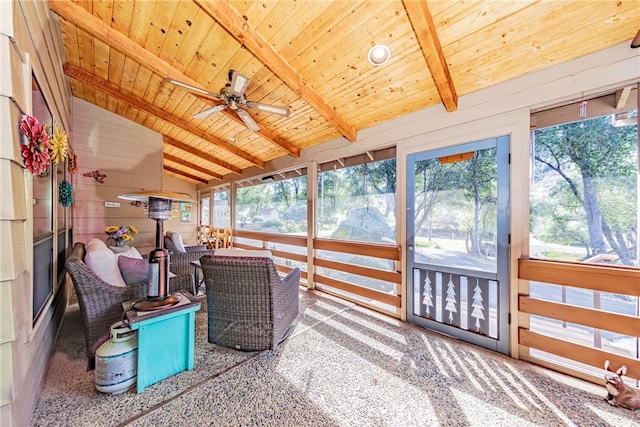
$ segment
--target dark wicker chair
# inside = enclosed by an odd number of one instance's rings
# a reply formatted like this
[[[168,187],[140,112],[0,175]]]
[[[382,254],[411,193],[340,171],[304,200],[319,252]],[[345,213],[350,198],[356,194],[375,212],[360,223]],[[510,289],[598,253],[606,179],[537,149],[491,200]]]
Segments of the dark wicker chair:
[[[110,326],[121,320],[123,312],[122,302],[144,298],[147,294],[148,284],[144,283],[129,285],[125,287],[115,286],[108,283],[99,278],[84,262],[86,251],[84,243],[78,242],[74,246],[70,255],[66,261],[65,267],[71,278],[76,292],[85,330],[86,352],[89,363],[89,369],[93,369],[95,360],[95,352],[98,346],[110,336]],[[170,280],[169,287],[171,292],[182,289],[189,289],[191,275],[187,276],[175,276]]]
[[[194,266],[189,263],[199,260],[202,256],[214,254],[214,250],[207,249],[205,245],[189,246],[185,247],[186,252],[180,252],[174,247],[172,241],[168,237],[164,237],[165,248],[169,251],[170,261],[170,271],[178,276],[189,275],[193,281],[189,283],[189,288],[184,288],[195,295],[197,294],[197,285],[199,282],[199,278],[194,276]]]
[[[209,256],[204,256],[200,259],[205,280],[208,316],[208,340],[212,343],[240,350],[251,351],[269,349],[273,349],[288,336],[292,324],[298,314],[299,306],[299,293],[300,271],[297,267],[281,280],[272,258],[260,257]]]

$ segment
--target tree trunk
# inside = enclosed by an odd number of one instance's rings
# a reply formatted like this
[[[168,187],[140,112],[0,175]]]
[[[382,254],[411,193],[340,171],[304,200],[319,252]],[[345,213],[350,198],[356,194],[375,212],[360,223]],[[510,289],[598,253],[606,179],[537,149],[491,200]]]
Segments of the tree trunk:
[[[603,215],[597,197],[597,187],[591,176],[583,172],[582,176],[584,195],[584,204],[587,220],[589,240],[590,245],[594,254],[602,253],[606,253],[606,245],[604,239],[603,226]]]

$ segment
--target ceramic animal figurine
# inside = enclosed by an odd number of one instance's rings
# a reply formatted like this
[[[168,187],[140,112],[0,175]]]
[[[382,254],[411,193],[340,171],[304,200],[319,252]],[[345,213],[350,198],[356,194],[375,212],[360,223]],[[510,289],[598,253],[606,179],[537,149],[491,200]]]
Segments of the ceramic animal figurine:
[[[622,377],[627,373],[627,367],[624,365],[614,372],[611,367],[609,360],[606,360],[604,367],[607,372],[605,373],[604,377],[606,382],[605,386],[608,393],[605,399],[611,406],[620,406],[632,410],[636,410],[640,409],[640,389],[635,388],[624,384]]]

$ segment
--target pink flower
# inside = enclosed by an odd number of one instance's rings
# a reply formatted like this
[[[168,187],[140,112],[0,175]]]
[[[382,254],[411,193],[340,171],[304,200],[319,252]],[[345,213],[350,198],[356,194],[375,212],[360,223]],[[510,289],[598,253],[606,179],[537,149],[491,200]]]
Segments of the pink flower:
[[[20,121],[20,130],[27,138],[28,142],[20,147],[23,160],[26,167],[32,174],[39,174],[43,173],[48,169],[50,162],[50,155],[49,150],[50,144],[48,135],[44,126],[40,124],[35,117],[27,115]]]

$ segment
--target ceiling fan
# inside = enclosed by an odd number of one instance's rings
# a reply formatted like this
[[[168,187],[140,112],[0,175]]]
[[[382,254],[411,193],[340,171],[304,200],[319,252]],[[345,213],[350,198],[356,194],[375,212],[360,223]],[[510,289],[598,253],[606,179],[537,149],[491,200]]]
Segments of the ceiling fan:
[[[261,129],[251,116],[244,108],[255,109],[288,117],[290,113],[289,107],[285,107],[250,101],[246,100],[244,95],[250,81],[248,77],[234,70],[229,70],[228,75],[228,82],[220,90],[218,94],[171,78],[166,78],[165,80],[197,94],[201,95],[222,101],[222,104],[216,105],[205,109],[192,116],[197,119],[202,119],[210,115],[228,108],[234,111],[244,123],[251,131],[256,132]]]

